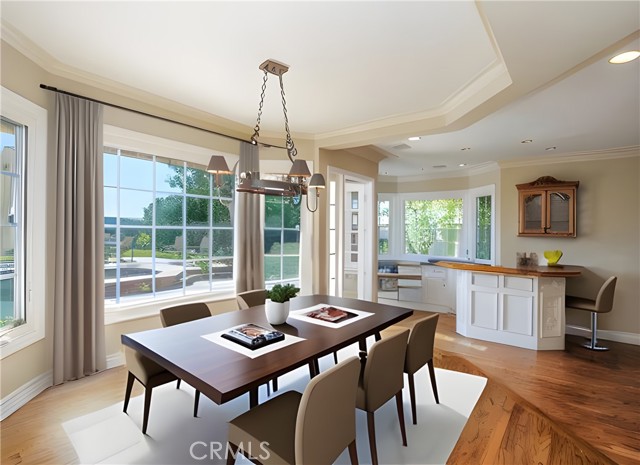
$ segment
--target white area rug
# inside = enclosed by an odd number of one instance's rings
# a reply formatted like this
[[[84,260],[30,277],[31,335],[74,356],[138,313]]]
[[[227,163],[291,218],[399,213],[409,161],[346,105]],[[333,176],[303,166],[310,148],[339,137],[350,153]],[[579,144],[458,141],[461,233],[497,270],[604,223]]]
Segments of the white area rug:
[[[183,382],[179,390],[175,382],[154,389],[146,437],[141,432],[143,396],[131,398],[127,415],[122,412],[122,402],[99,411],[68,421],[62,425],[74,446],[82,464],[224,464],[228,421],[248,409],[248,396],[244,395],[219,407],[202,395],[198,418],[192,417],[194,390]],[[412,425],[408,388],[406,380],[403,394],[408,447],[402,445],[395,404],[393,399],[375,412],[379,464],[444,464],[453,448],[486,383],[486,378],[445,370],[435,369],[441,404],[435,404],[427,370],[425,366],[416,375],[418,425]],[[371,463],[365,412],[356,411],[357,446],[360,465]],[[308,370],[306,366],[279,377],[279,393],[292,389],[302,392],[308,380]],[[357,353],[357,346],[339,351],[340,360]],[[321,371],[333,365],[332,355],[320,360]],[[337,460],[336,464],[350,464],[346,450]],[[260,389],[260,402],[267,400],[266,387]],[[235,464],[249,465],[249,461],[239,456]]]

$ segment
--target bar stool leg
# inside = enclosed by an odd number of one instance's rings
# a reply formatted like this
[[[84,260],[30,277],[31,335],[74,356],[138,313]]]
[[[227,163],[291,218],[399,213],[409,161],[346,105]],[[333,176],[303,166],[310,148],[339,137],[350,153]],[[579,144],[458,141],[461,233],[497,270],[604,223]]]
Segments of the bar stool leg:
[[[582,346],[588,349],[598,351],[605,351],[610,349],[607,347],[597,345],[597,313],[592,311],[591,316],[591,340]]]

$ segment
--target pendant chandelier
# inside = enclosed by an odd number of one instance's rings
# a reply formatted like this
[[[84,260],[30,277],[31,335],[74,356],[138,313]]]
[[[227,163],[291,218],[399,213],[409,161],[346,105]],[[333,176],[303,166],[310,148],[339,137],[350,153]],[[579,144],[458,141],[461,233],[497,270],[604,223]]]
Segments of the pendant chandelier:
[[[269,178],[261,179],[259,170],[240,172],[235,191],[258,194],[293,197],[296,203],[300,201],[302,196],[306,196],[306,206],[309,211],[314,212],[318,209],[319,190],[326,187],[324,176],[319,173],[311,174],[306,161],[302,159],[297,159],[297,151],[289,129],[285,95],[283,84],[283,75],[289,70],[288,66],[275,60],[269,59],[262,63],[259,68],[264,74],[257,119],[251,139],[251,144],[258,145],[259,141],[260,126],[267,82],[269,73],[278,76],[280,85],[286,137],[285,143],[288,157],[292,164],[291,168],[288,174],[269,175]],[[222,155],[213,155],[206,170],[216,176],[216,185],[220,186],[219,174],[233,174]],[[315,208],[311,208],[309,204],[309,196],[315,197]]]

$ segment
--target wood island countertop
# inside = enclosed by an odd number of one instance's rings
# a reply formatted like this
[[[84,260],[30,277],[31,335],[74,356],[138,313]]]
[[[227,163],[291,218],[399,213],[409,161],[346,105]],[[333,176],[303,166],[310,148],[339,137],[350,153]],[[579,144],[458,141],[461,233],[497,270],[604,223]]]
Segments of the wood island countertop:
[[[463,270],[484,273],[517,275],[543,277],[573,277],[581,275],[583,267],[570,265],[542,266],[518,267],[508,267],[487,265],[461,262],[439,261],[434,265],[457,270]]]

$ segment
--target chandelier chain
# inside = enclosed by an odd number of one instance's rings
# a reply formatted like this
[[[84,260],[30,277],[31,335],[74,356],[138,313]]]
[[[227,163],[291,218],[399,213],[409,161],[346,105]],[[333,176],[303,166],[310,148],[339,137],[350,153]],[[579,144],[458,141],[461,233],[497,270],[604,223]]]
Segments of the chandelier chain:
[[[254,129],[254,133],[251,138],[251,142],[255,145],[259,136],[260,128],[261,118],[265,96],[266,86],[268,77],[268,73],[266,69],[264,71],[263,83],[262,84],[260,100],[256,125],[255,125]]]
[[[286,137],[286,146],[288,155],[291,161],[297,156],[297,150],[295,147],[293,140],[291,136],[288,122],[288,118],[286,104],[285,94],[284,90],[282,74],[280,73],[279,78],[281,93],[283,109],[285,125]]]

